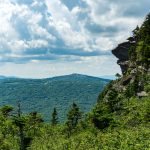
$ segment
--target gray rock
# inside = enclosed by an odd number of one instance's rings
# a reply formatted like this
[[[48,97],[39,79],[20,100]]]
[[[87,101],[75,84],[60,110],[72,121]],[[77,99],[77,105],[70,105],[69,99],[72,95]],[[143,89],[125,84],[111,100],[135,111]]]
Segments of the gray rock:
[[[125,42],[120,44],[113,50],[112,51],[112,52],[118,59],[117,63],[120,65],[123,75],[127,70],[128,68],[128,62],[129,58],[128,51],[131,45],[131,43],[129,42]]]
[[[141,97],[147,97],[149,95],[144,91],[142,91],[136,94],[138,95],[136,96]]]

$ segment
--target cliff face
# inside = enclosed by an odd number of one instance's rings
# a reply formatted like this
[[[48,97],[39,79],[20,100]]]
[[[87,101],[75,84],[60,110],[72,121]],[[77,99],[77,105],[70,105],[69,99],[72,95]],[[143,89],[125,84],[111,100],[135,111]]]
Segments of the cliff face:
[[[128,41],[129,42],[125,42],[120,44],[113,50],[112,49],[112,53],[118,58],[117,64],[120,65],[123,75],[127,70],[128,68],[128,64],[129,56],[128,51],[132,44]]]
[[[118,59],[117,63],[120,65],[122,72],[123,75],[117,80],[113,82],[111,89],[117,90],[118,94],[120,94],[124,93],[125,96],[126,94],[126,98],[127,98],[135,96],[148,96],[148,93],[150,93],[150,83],[149,85],[150,79],[150,14],[148,14],[144,22],[140,28],[137,26],[135,30],[133,30],[133,36],[128,38],[126,42],[119,44],[112,52]],[[108,92],[104,97],[107,99]]]
[[[120,44],[115,48],[112,52],[118,59],[117,63],[120,65],[123,75],[116,80],[111,82],[104,90],[99,96],[97,105],[93,111],[92,121],[97,128],[102,129],[106,128],[111,126],[113,121],[116,121],[116,118],[120,118],[116,122],[120,121],[123,124],[128,127],[131,123],[132,126],[139,125],[141,121],[146,122],[145,118],[140,120],[138,114],[143,113],[146,107],[141,108],[143,102],[145,99],[146,106],[150,99],[150,13],[146,18],[145,22],[143,24],[140,28],[138,26],[133,32],[133,36],[128,38],[128,41]],[[126,109],[130,107],[132,112],[130,113],[137,114],[136,119],[134,114],[131,120],[126,119],[126,115],[125,114],[129,114],[130,110]],[[125,123],[120,119],[124,117]],[[148,110],[148,115],[150,119],[150,113]],[[132,110],[134,104],[134,109],[138,110]],[[139,98],[143,100],[139,101]],[[141,102],[141,104],[138,103]]]
[[[129,42],[125,42],[120,44],[113,50],[112,51],[112,52],[119,60],[123,60],[124,61],[129,59],[128,54],[128,49],[129,49],[131,45]]]

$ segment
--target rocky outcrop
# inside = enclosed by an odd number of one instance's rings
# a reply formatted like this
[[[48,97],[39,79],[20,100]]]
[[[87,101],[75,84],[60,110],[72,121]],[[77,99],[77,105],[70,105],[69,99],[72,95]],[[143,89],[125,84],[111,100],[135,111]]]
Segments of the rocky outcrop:
[[[125,42],[120,44],[113,50],[112,51],[112,52],[118,59],[117,63],[120,65],[123,75],[127,70],[128,68],[128,62],[129,58],[128,51],[131,46],[131,43],[129,42]]]
[[[139,98],[146,97],[149,95],[144,91],[140,91],[142,92],[137,93],[137,95]]]

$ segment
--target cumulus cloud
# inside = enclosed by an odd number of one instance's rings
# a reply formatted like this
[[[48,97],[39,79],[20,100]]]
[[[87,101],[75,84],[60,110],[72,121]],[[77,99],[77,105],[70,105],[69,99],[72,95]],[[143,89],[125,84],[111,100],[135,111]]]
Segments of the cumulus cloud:
[[[0,51],[4,54],[8,52],[3,50],[9,50],[10,54],[10,58],[12,53],[13,54],[20,55],[19,58],[24,58],[23,53],[29,49],[37,49],[45,47],[48,47],[49,43],[51,43],[55,41],[55,37],[39,24],[42,20],[43,16],[40,12],[36,12],[32,11],[28,5],[23,4],[19,4],[15,2],[12,3],[12,2],[8,0],[6,1],[0,1],[1,12],[0,13],[0,22],[2,26],[0,30],[0,45],[1,43]]]
[[[108,0],[60,0],[0,0],[0,22],[1,26],[0,31],[0,62],[23,63],[34,63],[44,61],[51,61],[82,62],[89,61],[93,66],[95,61],[98,59],[102,59],[106,61],[105,56],[109,57],[111,51],[118,43],[123,41],[130,35],[132,30],[136,27],[137,24],[141,24],[150,7],[150,1],[146,0],[125,0],[127,1],[114,0],[116,1]]]

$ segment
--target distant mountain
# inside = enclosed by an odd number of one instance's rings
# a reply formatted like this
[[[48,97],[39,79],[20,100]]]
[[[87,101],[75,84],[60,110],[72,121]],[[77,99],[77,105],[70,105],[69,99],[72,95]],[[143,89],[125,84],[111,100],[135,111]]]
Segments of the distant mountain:
[[[0,76],[0,81],[2,79],[6,79],[6,77],[1,75]]]
[[[109,82],[110,80],[109,79],[101,78],[102,77],[98,78],[100,77],[95,77],[81,74],[73,73],[73,74],[61,76],[49,78],[49,79],[54,80],[72,80],[70,81],[75,80],[73,81],[79,80],[77,81],[82,80],[86,81],[89,80],[98,80],[99,81],[100,80],[105,82]]]
[[[18,78],[20,77],[10,76],[6,76],[0,75],[0,80],[11,79]]]
[[[96,104],[97,98],[99,94],[103,89],[106,84],[109,83],[110,80],[93,77],[85,75],[75,74],[70,74],[72,75],[68,75],[50,78],[44,79],[32,79],[10,78],[3,78],[0,83],[0,105],[12,105],[16,106],[17,102],[17,101],[21,101],[21,105],[24,113],[25,112],[37,111],[43,114],[45,119],[48,120],[50,119],[50,114],[55,106],[58,110],[59,115],[61,120],[64,120],[65,117],[69,107],[73,102],[76,102],[84,112],[88,112],[92,107],[92,106]]]

